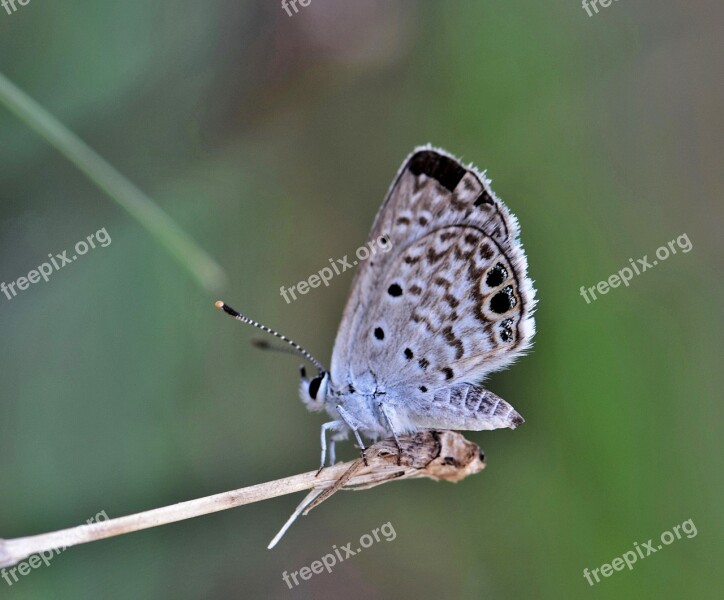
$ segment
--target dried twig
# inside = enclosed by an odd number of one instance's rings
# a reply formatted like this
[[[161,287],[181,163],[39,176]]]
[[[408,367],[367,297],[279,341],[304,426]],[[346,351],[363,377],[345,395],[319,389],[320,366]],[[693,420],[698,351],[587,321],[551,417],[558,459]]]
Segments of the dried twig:
[[[244,488],[101,522],[88,524],[44,534],[0,541],[0,567],[11,566],[34,554],[94,541],[170,523],[308,489],[313,489],[269,547],[274,545],[299,513],[306,513],[340,489],[365,489],[390,481],[422,477],[450,481],[458,481],[485,468],[483,458],[477,445],[467,440],[460,433],[449,431],[420,432],[400,439],[402,450],[398,465],[398,450],[393,440],[382,440],[366,450],[367,464],[361,459],[327,467],[318,474],[314,471]]]

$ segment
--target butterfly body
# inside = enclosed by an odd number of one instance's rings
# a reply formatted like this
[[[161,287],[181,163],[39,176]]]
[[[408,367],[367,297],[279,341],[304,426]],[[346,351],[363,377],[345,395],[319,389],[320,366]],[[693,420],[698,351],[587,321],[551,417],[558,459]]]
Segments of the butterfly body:
[[[535,328],[532,315],[536,296],[527,272],[527,261],[518,238],[518,221],[493,193],[485,176],[441,150],[424,147],[416,149],[404,162],[374,222],[370,237],[388,241],[390,250],[361,265],[356,275],[335,343],[330,370],[309,381],[303,376],[299,394],[311,410],[325,410],[333,419],[322,427],[322,463],[325,459],[326,432],[332,433],[332,442],[346,438],[351,430],[363,446],[360,434],[372,439],[430,429],[484,430],[505,427],[514,428],[524,420],[508,403],[478,384],[487,373],[503,368],[530,347]]]

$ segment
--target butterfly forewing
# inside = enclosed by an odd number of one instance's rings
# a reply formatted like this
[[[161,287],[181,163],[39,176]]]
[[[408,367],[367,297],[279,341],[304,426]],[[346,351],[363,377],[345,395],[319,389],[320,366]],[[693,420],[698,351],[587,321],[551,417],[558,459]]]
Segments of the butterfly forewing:
[[[533,316],[534,292],[527,274],[527,263],[518,239],[518,227],[515,218],[492,192],[484,176],[439,150],[420,148],[404,162],[375,221],[370,237],[387,236],[392,250],[365,263],[358,271],[337,337],[332,360],[332,381],[336,386],[372,378],[379,389],[390,395],[388,399],[408,397],[411,409],[417,399],[424,403],[437,388],[479,380],[487,373],[508,364],[529,346],[534,332]]]

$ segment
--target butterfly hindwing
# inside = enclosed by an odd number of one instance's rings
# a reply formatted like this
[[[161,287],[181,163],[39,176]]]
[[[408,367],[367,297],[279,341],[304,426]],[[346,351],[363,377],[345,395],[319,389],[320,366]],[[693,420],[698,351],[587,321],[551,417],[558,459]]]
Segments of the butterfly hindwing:
[[[425,148],[416,150],[403,164],[373,225],[370,238],[388,237],[392,250],[363,264],[357,274],[336,340],[332,361],[332,381],[341,384],[371,377],[393,396],[404,396],[422,401],[437,389],[480,380],[487,372],[504,367],[529,346],[535,329],[532,317],[534,294],[518,235],[517,222],[500,200],[495,197],[484,176],[441,151]]]
[[[521,351],[523,303],[515,271],[510,262],[500,251],[497,241],[474,226],[449,225],[430,233],[413,243],[391,263],[383,278],[377,301],[369,306],[356,337],[356,351],[366,358],[365,362],[356,361],[350,368],[353,377],[360,377],[362,369],[369,368],[386,389],[400,389],[412,384],[418,389],[432,390],[459,382],[479,380],[483,374],[508,362]]]

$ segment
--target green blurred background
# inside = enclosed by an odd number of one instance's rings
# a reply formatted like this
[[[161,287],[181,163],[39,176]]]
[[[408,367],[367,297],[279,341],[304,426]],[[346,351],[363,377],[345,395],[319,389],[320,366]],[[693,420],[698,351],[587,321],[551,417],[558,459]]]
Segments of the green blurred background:
[[[510,401],[527,419],[521,429],[469,434],[487,452],[487,470],[457,485],[420,481],[398,483],[355,494],[340,494],[296,524],[274,552],[265,546],[301,498],[291,496],[68,550],[10,587],[0,579],[0,598],[54,598],[721,598],[724,530],[721,425],[722,109],[724,94],[721,2],[620,0],[589,18],[579,2],[316,0],[290,19],[278,3],[180,0],[51,3],[34,0],[10,16],[0,8],[0,69],[145,191],[221,264],[229,277],[221,298],[299,341],[327,363],[352,276],[349,272],[288,305],[278,293],[361,245],[399,163],[415,145],[431,142],[488,170],[497,192],[519,218],[539,301],[535,350],[515,366],[490,378],[487,386]],[[248,342],[254,334],[214,310],[215,293],[202,289],[162,246],[56,151],[0,106],[0,279],[9,283],[104,226],[113,240],[10,300],[0,295],[0,537],[11,538],[79,524],[100,511],[117,516],[311,470],[318,462],[320,415],[309,414],[297,397],[297,359],[255,352]],[[398,534],[290,591],[280,577],[389,521]],[[693,247],[588,305],[578,293],[684,233]],[[691,518],[699,531],[590,588],[582,574]],[[356,456],[349,443],[340,448],[341,459]]]

